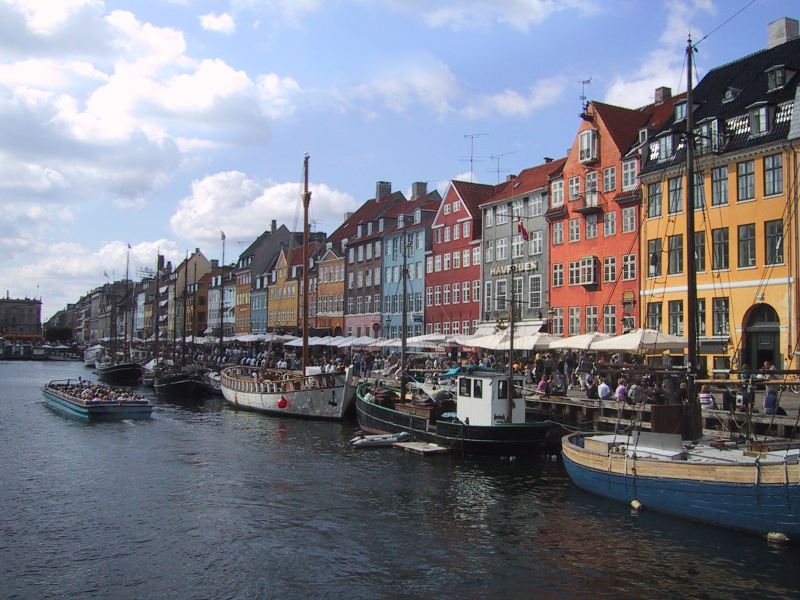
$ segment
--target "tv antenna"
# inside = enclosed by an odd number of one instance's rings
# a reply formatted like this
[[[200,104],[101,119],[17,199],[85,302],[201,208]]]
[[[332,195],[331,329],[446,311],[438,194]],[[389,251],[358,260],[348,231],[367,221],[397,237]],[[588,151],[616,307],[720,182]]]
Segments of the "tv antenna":
[[[582,90],[580,98],[581,102],[581,107],[584,112],[588,106],[587,98],[586,93],[586,86],[591,84],[592,80],[592,76],[589,76],[589,78],[579,82],[582,86]]]
[[[464,137],[470,140],[470,155],[469,159],[470,167],[470,182],[474,182],[474,162],[481,159],[475,159],[474,154],[474,147],[475,139],[482,136],[487,136],[487,133],[474,133],[470,134],[464,134]]]
[[[509,152],[502,153],[491,155],[489,156],[490,160],[497,160],[497,166],[496,170],[497,176],[497,183],[500,184],[500,173],[510,171],[507,169],[500,170],[500,160],[504,157],[516,153],[516,151],[511,151]]]

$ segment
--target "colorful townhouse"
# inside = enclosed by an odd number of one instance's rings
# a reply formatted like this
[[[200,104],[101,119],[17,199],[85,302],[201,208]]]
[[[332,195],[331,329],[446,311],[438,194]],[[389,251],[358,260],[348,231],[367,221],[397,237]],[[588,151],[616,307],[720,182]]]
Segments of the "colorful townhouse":
[[[487,200],[481,203],[483,259],[481,285],[483,292],[482,323],[501,328],[507,326],[511,315],[509,310],[514,309],[515,331],[522,336],[536,333],[546,328],[549,304],[547,296],[549,247],[548,240],[548,223],[545,216],[552,181],[561,181],[561,174],[566,158],[556,160],[546,159],[545,163],[522,171],[519,175],[496,187],[495,193]]]
[[[677,106],[672,118],[646,141],[641,177],[645,215],[641,238],[641,255],[645,257],[640,312],[648,327],[676,334],[684,334],[687,301],[686,213],[693,209],[700,368],[717,369],[747,365],[756,368],[768,360],[780,368],[789,367],[798,346],[797,225],[798,188],[796,146],[800,137],[800,86],[800,40],[796,19],[781,19],[769,25],[769,47],[709,71],[693,90],[694,182],[687,182],[685,158],[686,107]],[[687,185],[693,185],[694,206],[687,206]]]
[[[415,182],[412,186],[412,198],[407,202],[397,204],[384,218],[384,234],[382,294],[383,300],[383,321],[381,329],[387,338],[420,336],[424,330],[425,257],[431,246],[431,224],[442,200],[437,191],[427,193],[427,183]],[[405,261],[406,267],[406,332],[402,331],[403,307],[403,265]]]
[[[592,101],[584,106],[577,134],[563,166],[562,177],[551,183],[549,207],[545,215],[549,223],[550,269],[550,329],[554,334],[571,336],[596,331],[616,335],[639,326],[637,300],[640,282],[639,246],[640,196],[637,180],[639,169],[638,153],[629,151],[646,141],[649,131],[659,126],[672,114],[676,100],[668,88],[658,88],[654,103],[640,109],[630,109]]]
[[[431,226],[432,241],[430,250],[426,252],[425,267],[425,332],[468,335],[475,333],[481,318],[481,230],[482,216],[480,205],[496,193],[496,186],[454,180],[450,182]]]
[[[352,217],[353,234],[346,242],[347,259],[345,267],[346,286],[345,295],[345,335],[358,337],[365,336],[377,337],[383,335],[382,330],[382,255],[383,237],[387,225],[382,216],[399,204],[407,202],[402,192],[392,192],[390,182],[377,182],[375,198],[366,202]]]
[[[292,248],[282,248],[270,277],[271,281],[268,285],[268,302],[267,325],[271,332],[281,332],[296,335],[302,335],[303,294],[302,287],[303,271],[304,267],[303,258],[303,245]],[[324,244],[313,241],[307,243],[309,261],[308,268],[314,269],[317,259],[324,250]]]
[[[344,321],[345,256],[342,247],[341,241],[336,242],[333,234],[326,244],[326,250],[320,258],[317,266],[318,272],[316,303],[316,326],[322,335],[333,336],[342,336]]]

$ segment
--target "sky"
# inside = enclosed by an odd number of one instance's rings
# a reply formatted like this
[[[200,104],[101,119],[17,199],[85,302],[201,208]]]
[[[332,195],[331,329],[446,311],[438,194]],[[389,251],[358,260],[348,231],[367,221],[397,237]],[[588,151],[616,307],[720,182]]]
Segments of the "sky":
[[[376,181],[387,181],[408,196],[413,182],[422,181],[443,193],[452,178],[493,183],[523,169],[566,154],[578,128],[582,97],[634,108],[650,103],[659,85],[685,92],[684,54],[688,34],[699,41],[695,75],[766,47],[768,23],[783,16],[800,17],[797,0],[59,0],[0,0],[0,292],[13,298],[41,297],[44,319],[91,290],[128,272],[133,279],[155,263],[158,251],[176,263],[197,247],[210,259],[221,259],[223,230],[228,264],[275,220],[300,231],[299,202],[303,155],[310,154],[311,226],[330,234],[350,211],[375,195]]]

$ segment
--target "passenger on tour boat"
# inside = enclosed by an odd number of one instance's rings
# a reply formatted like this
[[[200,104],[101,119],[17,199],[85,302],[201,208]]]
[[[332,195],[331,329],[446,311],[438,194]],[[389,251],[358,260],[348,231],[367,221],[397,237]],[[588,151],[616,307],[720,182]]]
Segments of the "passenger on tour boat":
[[[711,409],[716,408],[716,403],[713,395],[711,393],[709,384],[703,384],[699,393],[698,398],[700,404],[702,408]]]

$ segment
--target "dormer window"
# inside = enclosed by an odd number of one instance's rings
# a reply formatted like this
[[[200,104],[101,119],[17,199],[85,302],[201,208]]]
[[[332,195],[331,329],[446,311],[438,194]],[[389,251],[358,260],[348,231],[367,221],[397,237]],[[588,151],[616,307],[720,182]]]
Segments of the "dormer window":
[[[736,99],[741,91],[742,90],[732,87],[728,87],[723,95],[722,102],[724,103],[728,103]]]
[[[638,136],[639,144],[642,144],[647,141],[648,137],[648,132],[647,128],[641,128],[638,133]]]
[[[767,71],[768,89],[769,92],[782,88],[786,83],[786,71],[785,66],[781,65],[772,68]]]
[[[400,215],[399,217],[398,215],[397,224],[398,228],[400,228],[404,227],[404,215]]]
[[[675,105],[675,121],[678,122],[686,117],[686,106],[687,108],[686,102],[680,102]]]
[[[373,224],[371,221],[367,223],[367,235],[371,235],[372,234]]]
[[[756,105],[752,105],[748,107],[750,124],[750,132],[751,136],[763,135],[769,132],[770,128],[770,108],[768,104],[763,103]]]
[[[421,210],[417,209],[414,213],[414,223],[418,225],[421,221]]]
[[[718,151],[719,147],[718,132],[718,121],[715,119],[709,119],[698,124],[695,130],[695,146],[697,154],[700,155]]]
[[[358,238],[362,237],[362,224],[358,224],[357,229],[356,238]]]
[[[378,222],[378,231],[381,232],[384,230],[384,219],[382,218],[380,218]]]
[[[650,152],[649,159],[661,162],[672,158],[674,154],[673,147],[673,135],[669,133],[661,136],[655,141],[650,144]]]
[[[591,129],[581,132],[579,139],[579,161],[582,163],[592,162],[598,159],[597,130]]]

